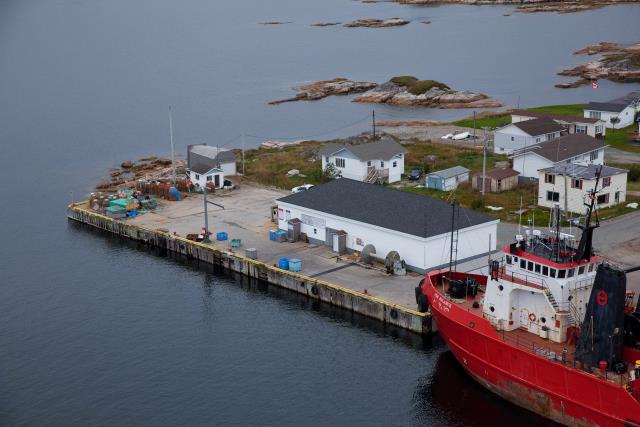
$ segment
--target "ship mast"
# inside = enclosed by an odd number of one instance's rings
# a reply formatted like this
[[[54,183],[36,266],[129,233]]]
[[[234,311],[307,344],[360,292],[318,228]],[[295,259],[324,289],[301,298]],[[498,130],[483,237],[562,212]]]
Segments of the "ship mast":
[[[587,212],[584,225],[577,224],[582,231],[582,234],[576,254],[576,263],[583,259],[588,261],[593,255],[593,246],[592,248],[593,233],[594,229],[599,227],[599,221],[595,207],[597,189],[601,174],[602,166],[599,167],[596,173],[596,180],[594,188],[589,191],[589,203],[585,203],[588,209]],[[591,224],[591,217],[595,211],[595,223]]]

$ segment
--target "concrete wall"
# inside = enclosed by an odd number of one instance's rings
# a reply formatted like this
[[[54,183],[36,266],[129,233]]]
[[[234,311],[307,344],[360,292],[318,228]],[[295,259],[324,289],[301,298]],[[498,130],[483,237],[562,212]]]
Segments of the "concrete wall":
[[[449,233],[428,238],[427,239],[372,225],[285,203],[278,202],[279,216],[278,227],[286,231],[288,219],[299,218],[302,222],[301,229],[310,239],[325,241],[327,237],[327,228],[347,231],[346,245],[349,250],[360,251],[368,244],[372,244],[376,249],[376,256],[383,260],[390,251],[397,251],[400,255],[411,268],[421,272],[439,267],[448,263],[449,257],[450,237]],[[491,239],[492,251],[496,246],[497,220],[488,223],[459,230],[458,235],[458,261],[486,254],[489,249],[489,239]]]
[[[545,207],[552,208],[556,202],[547,200],[547,191],[559,192],[559,205],[561,209],[580,214],[584,214],[586,209],[584,205],[588,192],[595,186],[595,180],[583,180],[582,189],[574,188],[571,187],[571,177],[567,177],[560,175],[555,175],[555,184],[546,183],[544,173],[540,172],[539,176],[538,191],[538,195],[539,205]],[[611,184],[606,187],[602,188],[602,178],[598,187],[598,196],[602,195],[609,194],[609,202],[604,204],[598,204],[597,208],[604,208],[625,202],[626,196],[627,173],[622,173],[611,177]],[[617,203],[615,196],[618,191],[619,199]]]
[[[417,333],[424,334],[431,332],[431,316],[427,313],[421,313],[390,302],[297,273],[277,268],[259,261],[250,259],[230,251],[222,250],[156,230],[152,230],[118,221],[88,210],[87,202],[69,205],[67,214],[69,219],[125,237],[167,250],[214,265],[218,265],[231,270],[307,296],[378,320],[382,322],[410,330]]]

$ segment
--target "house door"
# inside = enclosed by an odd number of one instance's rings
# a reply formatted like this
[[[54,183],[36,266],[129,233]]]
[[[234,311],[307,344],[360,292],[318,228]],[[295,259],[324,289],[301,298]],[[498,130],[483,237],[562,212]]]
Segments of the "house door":
[[[220,187],[220,176],[221,175],[218,174],[214,175],[214,180],[215,186],[216,188]]]
[[[620,191],[616,191],[615,194],[615,202],[617,205],[620,201]]]

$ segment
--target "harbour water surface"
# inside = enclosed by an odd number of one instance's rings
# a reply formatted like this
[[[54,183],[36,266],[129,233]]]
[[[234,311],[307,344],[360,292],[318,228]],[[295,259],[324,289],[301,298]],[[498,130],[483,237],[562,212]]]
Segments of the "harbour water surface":
[[[353,104],[347,97],[269,107],[267,101],[287,97],[296,82],[341,76],[379,82],[399,73],[443,80],[457,88],[486,92],[513,106],[520,95],[521,106],[584,101],[594,96],[604,99],[638,87],[601,82],[601,89],[557,90],[555,71],[582,59],[569,56],[576,49],[598,41],[636,42],[639,6],[624,5],[571,15],[502,15],[511,13],[512,7],[445,6],[422,8],[385,3],[365,4],[348,0],[302,1],[123,1],[1,1],[0,7],[0,180],[2,184],[0,266],[0,425],[82,424],[133,425],[218,424],[510,425],[539,424],[543,421],[490,395],[465,375],[438,338],[425,340],[293,295],[211,271],[66,222],[65,205],[85,195],[104,174],[121,160],[168,152],[167,105],[173,105],[177,149],[198,141],[239,147],[239,133],[267,137],[336,136],[366,130],[371,106]],[[414,20],[404,28],[378,30],[310,27],[313,22],[397,16]],[[380,118],[451,117],[462,112],[375,108]],[[264,26],[259,21],[293,21],[286,25]],[[262,140],[249,135],[246,145],[254,146]]]

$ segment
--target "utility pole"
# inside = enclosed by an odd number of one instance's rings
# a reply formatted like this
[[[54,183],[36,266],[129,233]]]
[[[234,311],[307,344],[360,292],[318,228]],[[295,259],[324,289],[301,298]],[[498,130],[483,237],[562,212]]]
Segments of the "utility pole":
[[[174,187],[176,184],[176,170],[175,166],[174,147],[173,135],[172,114],[172,110],[170,105],[169,108],[169,120],[170,140],[171,152],[172,174],[172,180]]]
[[[242,144],[242,174],[244,177],[245,173],[245,136],[243,132],[241,136]]]
[[[376,127],[375,114],[375,110],[372,110],[372,118],[373,136],[374,141],[376,137]]]
[[[476,111],[473,111],[473,138],[475,144],[476,134]]]
[[[209,242],[210,241],[209,237],[208,218],[208,209],[207,204],[208,206],[207,195],[207,184],[205,183],[203,187],[204,205],[204,237],[203,241],[205,242]]]
[[[484,128],[483,143],[483,160],[482,181],[482,196],[484,197],[485,193],[485,189],[486,169],[486,155],[487,141],[486,128]],[[474,134],[475,132],[475,125],[474,127]],[[474,137],[475,139],[475,134]]]

